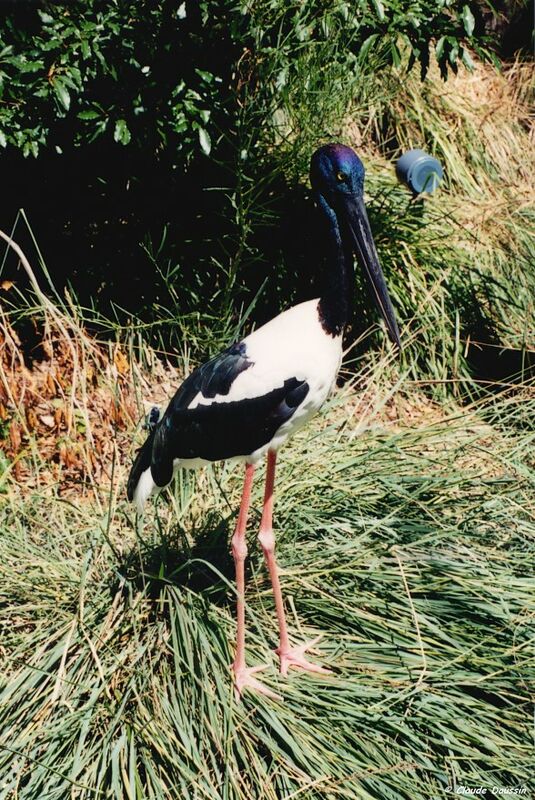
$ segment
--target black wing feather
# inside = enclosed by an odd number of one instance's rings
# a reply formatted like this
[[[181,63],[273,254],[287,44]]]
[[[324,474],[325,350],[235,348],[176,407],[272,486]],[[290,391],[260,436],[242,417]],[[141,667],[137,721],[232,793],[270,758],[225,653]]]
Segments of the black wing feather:
[[[182,408],[187,408],[199,391],[207,398],[212,398],[218,395],[227,395],[236,378],[255,363],[246,357],[246,345],[242,342],[234,344],[192,372],[179,388],[171,401],[170,406],[175,411]]]
[[[142,472],[150,466],[153,479],[159,487],[170,483],[173,472],[173,460],[199,458],[214,461],[250,454],[271,440],[277,431],[294,413],[309,392],[308,384],[294,377],[285,381],[283,385],[261,396],[232,402],[218,402],[207,405],[200,404],[191,410],[188,406],[199,392],[206,398],[228,395],[235,378],[254,364],[247,357],[245,344],[241,342],[234,345],[194,371],[183,383],[171,401],[164,415],[139,452],[130,473],[127,491],[129,499],[133,498],[134,492]]]
[[[309,387],[306,382],[293,378],[286,381],[283,386],[261,396],[233,402],[219,402],[208,405],[200,405],[192,409],[179,409],[173,413],[165,415],[157,429],[152,447],[152,460],[151,465],[153,478],[159,486],[165,486],[172,478],[174,458],[187,459],[203,458],[212,462],[250,454],[271,440],[277,431],[294,413],[297,407],[308,392]]]

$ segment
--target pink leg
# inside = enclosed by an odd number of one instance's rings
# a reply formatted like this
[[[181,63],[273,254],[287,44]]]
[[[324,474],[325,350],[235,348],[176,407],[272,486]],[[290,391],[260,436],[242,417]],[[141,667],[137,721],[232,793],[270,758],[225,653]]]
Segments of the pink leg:
[[[317,673],[330,673],[328,669],[310,662],[304,658],[304,653],[318,642],[321,636],[308,643],[292,648],[289,641],[284,607],[275,555],[275,539],[272,527],[273,497],[276,460],[277,456],[274,451],[269,451],[268,456],[263,511],[260,530],[258,537],[263,550],[266,562],[271,578],[279,627],[280,639],[279,647],[276,651],[280,658],[280,670],[282,674],[286,675],[290,666]]]
[[[234,682],[236,698],[239,699],[244,688],[248,687],[273,698],[278,698],[278,696],[265,687],[253,677],[256,672],[266,669],[267,665],[250,668],[246,668],[245,655],[245,587],[244,564],[247,553],[247,547],[245,535],[255,466],[247,463],[241,503],[235,532],[232,539],[232,549],[235,565],[237,592],[237,643],[235,659],[232,667],[234,674]]]

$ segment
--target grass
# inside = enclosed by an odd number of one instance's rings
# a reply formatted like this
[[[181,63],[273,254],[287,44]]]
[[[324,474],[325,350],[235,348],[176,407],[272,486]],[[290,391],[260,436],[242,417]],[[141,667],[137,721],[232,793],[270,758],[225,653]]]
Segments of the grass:
[[[351,126],[345,109],[330,110],[320,136],[344,136],[362,151],[368,168],[369,206],[382,258],[404,326],[405,355],[398,361],[381,339],[357,341],[347,357],[343,383],[321,415],[282,453],[276,503],[278,553],[292,636],[296,642],[324,633],[313,657],[333,670],[328,678],[294,674],[280,679],[271,650],[278,644],[272,594],[253,531],[259,526],[261,475],[253,491],[247,600],[249,664],[270,662],[264,679],[284,700],[233,699],[230,670],[235,638],[233,566],[228,547],[239,499],[241,474],[229,464],[180,477],[139,522],[123,495],[140,417],[153,402],[163,402],[200,352],[217,348],[239,322],[227,307],[214,325],[214,307],[196,317],[168,311],[188,346],[171,356],[153,348],[160,332],[149,324],[105,325],[68,298],[45,298],[34,274],[33,293],[5,287],[0,333],[0,428],[6,447],[0,466],[0,800],[62,800],[66,798],[282,800],[446,798],[462,787],[515,790],[534,795],[533,765],[535,476],[534,445],[535,396],[528,368],[533,349],[533,269],[531,264],[526,69],[516,64],[501,76],[484,67],[448,83],[401,81],[390,70],[363,83]],[[255,314],[242,270],[265,265],[254,232],[280,224],[268,189],[244,180],[244,196],[235,208],[245,232],[236,256],[229,252],[227,303]],[[445,163],[448,179],[440,194],[421,206],[395,184],[389,159],[400,147],[425,142]],[[273,169],[302,175],[312,146],[313,118],[298,114],[304,100],[298,85],[270,154]],[[504,347],[518,357],[508,374],[495,368]],[[488,364],[474,366],[474,347],[487,348]],[[288,286],[281,278],[272,293],[286,297]]]
[[[227,547],[238,501],[241,475],[227,465],[180,478],[173,493],[137,527],[116,481],[99,514],[93,502],[72,502],[51,491],[12,492],[2,508],[1,579],[5,680],[0,713],[3,746],[0,777],[4,797],[217,798],[420,798],[448,796],[446,786],[522,787],[532,792],[533,736],[532,724],[535,513],[533,430],[527,423],[534,397],[492,398],[446,417],[428,402],[415,403],[409,381],[402,382],[394,402],[377,389],[358,404],[349,385],[335,396],[326,412],[283,455],[279,477],[276,522],[279,558],[294,640],[325,633],[314,657],[334,670],[329,678],[293,675],[287,680],[278,679],[270,651],[276,644],[276,625],[270,589],[259,550],[252,539],[261,500],[261,480],[254,491],[247,601],[249,663],[271,662],[264,680],[284,697],[282,703],[247,695],[240,705],[233,700],[229,670],[234,642],[232,563]],[[414,404],[400,400],[409,391]]]

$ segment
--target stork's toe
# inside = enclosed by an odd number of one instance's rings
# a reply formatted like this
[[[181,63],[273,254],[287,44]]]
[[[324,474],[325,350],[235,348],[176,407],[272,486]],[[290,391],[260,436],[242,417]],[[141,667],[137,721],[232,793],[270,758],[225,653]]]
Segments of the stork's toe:
[[[325,667],[309,661],[303,656],[305,652],[316,645],[322,637],[321,634],[313,640],[298,646],[286,648],[280,647],[275,651],[280,659],[280,671],[282,675],[287,675],[289,668],[292,667],[303,671],[307,671],[318,674],[331,674],[331,670]]]
[[[243,691],[247,688],[272,699],[283,700],[280,696],[265,686],[258,680],[254,677],[255,673],[265,670],[269,666],[266,664],[248,668],[246,667],[237,667],[233,664],[235,697],[238,702],[241,698]]]

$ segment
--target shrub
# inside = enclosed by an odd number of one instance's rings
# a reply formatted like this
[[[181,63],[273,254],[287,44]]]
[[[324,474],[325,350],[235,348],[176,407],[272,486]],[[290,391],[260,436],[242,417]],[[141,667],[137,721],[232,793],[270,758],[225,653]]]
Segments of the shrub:
[[[80,146],[105,136],[122,145],[135,145],[153,152],[168,145],[175,149],[177,161],[187,160],[198,147],[208,155],[223,119],[228,132],[239,111],[237,84],[244,79],[243,63],[252,66],[256,81],[270,77],[269,90],[275,93],[299,66],[302,55],[313,49],[327,50],[347,68],[371,49],[379,49],[387,62],[397,65],[419,63],[425,73],[432,47],[444,74],[460,62],[471,64],[466,45],[482,50],[482,42],[474,34],[474,3],[453,0],[414,2],[403,0],[361,0],[355,4],[338,0],[308,2],[212,0],[200,2],[136,2],[121,0],[106,4],[93,0],[83,3],[28,5],[11,10],[0,29],[0,144],[16,146],[26,155],[37,156],[42,146],[61,148],[65,138]],[[277,62],[277,75],[273,75],[272,62]]]

